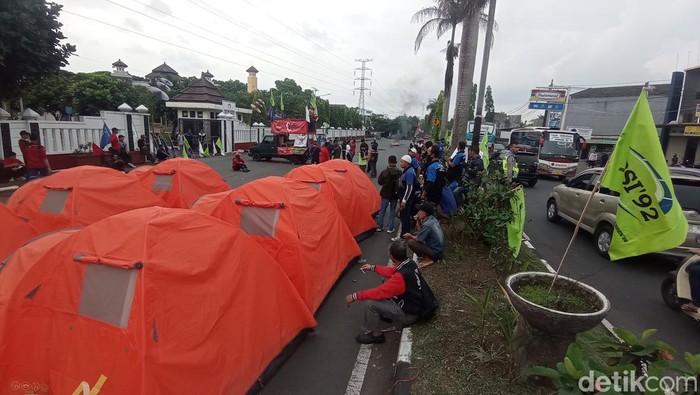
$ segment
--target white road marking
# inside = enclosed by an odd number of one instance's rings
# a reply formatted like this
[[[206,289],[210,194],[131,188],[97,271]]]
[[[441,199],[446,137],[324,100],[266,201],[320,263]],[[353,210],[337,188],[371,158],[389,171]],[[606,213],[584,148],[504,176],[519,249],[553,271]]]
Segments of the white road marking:
[[[359,395],[361,392],[368,364],[372,350],[372,345],[366,344],[362,344],[359,351],[352,373],[345,392],[346,395]]]
[[[405,327],[402,331],[400,342],[398,355],[397,362],[411,363],[412,349],[412,333],[410,327]]]

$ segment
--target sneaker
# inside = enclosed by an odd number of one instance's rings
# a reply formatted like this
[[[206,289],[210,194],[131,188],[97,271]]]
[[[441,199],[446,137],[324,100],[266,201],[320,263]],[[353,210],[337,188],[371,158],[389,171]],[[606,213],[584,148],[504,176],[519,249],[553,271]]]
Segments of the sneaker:
[[[376,228],[376,232],[382,232],[382,228],[378,228],[380,227]]]
[[[395,232],[395,229],[388,229],[387,232],[388,233],[390,234]]]
[[[356,336],[356,340],[358,343],[365,344],[384,343],[385,341],[385,337],[383,333],[379,336],[374,336],[370,333],[367,333]]]
[[[395,237],[391,238],[391,241],[393,242],[403,240],[402,237]]]

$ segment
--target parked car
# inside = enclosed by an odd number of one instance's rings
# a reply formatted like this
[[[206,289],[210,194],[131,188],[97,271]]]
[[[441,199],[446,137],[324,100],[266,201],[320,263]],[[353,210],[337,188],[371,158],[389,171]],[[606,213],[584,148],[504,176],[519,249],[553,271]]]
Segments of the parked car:
[[[538,163],[537,153],[531,152],[518,152],[516,155],[516,162],[517,160],[519,170],[517,180],[520,183],[532,187],[537,183],[538,179],[537,175]],[[502,161],[508,151],[507,149],[495,152],[490,158],[489,163],[489,168],[491,171],[495,170],[502,169]]]
[[[570,180],[565,180],[563,184],[554,187],[546,204],[547,219],[551,222],[556,222],[562,218],[568,222],[576,224],[587,201],[602,171],[601,167],[583,171]],[[596,251],[601,255],[607,257],[610,244],[612,238],[619,198],[619,194],[606,188],[601,188],[589,205],[581,223],[581,229],[594,235]],[[683,247],[692,248],[700,248],[700,176],[680,175],[671,173],[671,178],[676,197],[682,208],[689,225],[689,230]],[[690,255],[686,249],[676,248],[660,253],[675,258],[682,258]]]
[[[687,167],[683,167],[671,166],[673,167],[669,167],[670,173],[672,175],[685,175],[697,177],[700,177],[700,169],[696,168]]]

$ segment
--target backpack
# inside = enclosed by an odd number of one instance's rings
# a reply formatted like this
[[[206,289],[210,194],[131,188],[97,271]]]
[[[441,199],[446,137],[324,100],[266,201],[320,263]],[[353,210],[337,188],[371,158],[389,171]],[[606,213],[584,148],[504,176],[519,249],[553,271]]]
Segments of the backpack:
[[[418,269],[417,273],[419,279],[421,283],[421,304],[419,309],[417,322],[425,323],[431,320],[439,306],[439,303],[433,292],[429,286]]]

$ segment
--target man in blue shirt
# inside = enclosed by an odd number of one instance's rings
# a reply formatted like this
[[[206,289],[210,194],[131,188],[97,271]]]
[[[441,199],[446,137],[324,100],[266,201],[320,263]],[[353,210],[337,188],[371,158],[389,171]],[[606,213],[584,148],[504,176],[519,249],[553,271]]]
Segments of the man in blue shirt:
[[[458,144],[458,148],[456,154],[451,158],[447,158],[445,159],[447,166],[447,180],[449,184],[454,181],[458,181],[461,179],[462,171],[465,161],[465,156],[466,142],[461,140]]]
[[[418,152],[416,148],[411,148],[409,151],[409,155],[411,158],[411,165],[416,173],[418,173],[420,165],[419,161],[416,157]]]
[[[426,171],[425,182],[424,184],[422,197],[432,203],[437,207],[440,203],[442,196],[442,189],[445,184],[445,173],[439,161],[439,153],[435,150],[431,150],[429,159],[430,161]]]
[[[439,223],[435,216],[435,210],[433,204],[429,202],[424,202],[419,206],[418,219],[422,224],[421,230],[416,234],[407,233],[402,236],[408,240],[407,245],[418,257],[419,268],[423,268],[442,258],[444,251],[444,235]]]
[[[410,232],[411,226],[411,217],[415,214],[416,194],[415,186],[416,184],[416,175],[415,171],[411,165],[411,158],[409,155],[405,155],[401,158],[400,165],[404,171],[400,178],[400,185],[401,189],[399,207],[399,215],[401,222],[401,233],[402,235]],[[398,237],[391,240],[397,239],[401,239]]]

